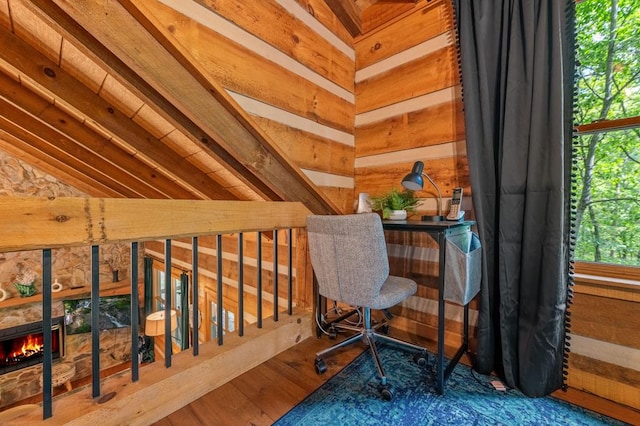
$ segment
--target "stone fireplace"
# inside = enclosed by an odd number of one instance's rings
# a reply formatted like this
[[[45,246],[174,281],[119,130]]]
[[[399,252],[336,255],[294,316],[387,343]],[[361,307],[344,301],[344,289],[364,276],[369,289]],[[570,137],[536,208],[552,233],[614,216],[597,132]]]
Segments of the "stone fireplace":
[[[52,336],[57,344],[57,352],[54,356],[54,367],[61,363],[73,363],[76,372],[72,381],[90,377],[92,369],[91,356],[91,333],[67,335],[65,331],[63,307],[61,301],[53,301],[52,314],[54,318],[52,325],[57,325],[58,329],[52,331]],[[15,370],[13,365],[0,375],[0,411],[7,406],[16,404],[25,399],[42,393],[42,356],[32,364]],[[104,330],[100,332],[100,365],[102,370],[131,361],[131,328],[120,328],[118,329]],[[42,308],[40,303],[28,303],[20,306],[8,308],[0,308],[0,336],[16,336],[16,329],[33,324],[40,324],[41,334]],[[2,351],[7,352],[7,337],[2,337]],[[61,388],[54,391],[63,391]],[[19,331],[22,335],[24,330]]]
[[[22,299],[20,306],[13,303],[18,296],[10,284],[18,270],[18,263],[37,271],[41,270],[42,255],[39,250],[32,251],[0,253],[0,286],[10,294],[8,300],[0,301],[0,335],[11,328],[42,321],[42,306],[40,302],[30,302],[29,298]],[[0,150],[0,181],[8,184],[0,187],[4,195],[21,196],[87,197],[87,194],[62,182],[22,161],[12,157]],[[65,288],[54,299],[51,313],[53,317],[64,317],[64,311],[61,300],[64,291],[76,284],[87,285],[86,293],[90,294],[90,246],[85,247],[59,248],[53,250],[53,278],[58,280]],[[41,394],[42,363],[38,362],[24,368],[9,370],[0,375],[0,411],[6,406],[19,403],[26,398]],[[66,335],[63,324],[58,332],[59,342],[59,358],[54,364],[73,363],[76,371],[74,380],[90,377],[92,368],[91,361],[91,333]],[[100,364],[103,369],[131,361],[131,333],[130,328],[100,331]],[[100,269],[101,282],[111,282],[111,271],[106,263],[102,263]],[[128,244],[123,244],[122,258],[128,259]],[[37,280],[38,293],[42,293],[41,280]],[[126,267],[120,270],[121,278],[127,275]]]
[[[44,334],[42,321],[15,326],[6,329],[0,330],[0,375],[42,363],[44,350]],[[62,357],[64,353],[63,317],[57,317],[52,320],[51,336],[52,348],[52,353],[54,362]]]

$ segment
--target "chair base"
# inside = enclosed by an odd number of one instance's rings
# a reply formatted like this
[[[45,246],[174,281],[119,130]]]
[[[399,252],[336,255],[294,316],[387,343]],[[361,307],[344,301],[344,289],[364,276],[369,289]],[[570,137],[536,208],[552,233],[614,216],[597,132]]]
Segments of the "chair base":
[[[384,341],[418,351],[414,359],[417,364],[423,366],[427,365],[427,352],[425,348],[378,332],[377,330],[381,328],[388,330],[388,323],[384,322],[376,325],[375,327],[371,325],[371,312],[369,308],[357,308],[361,310],[364,321],[364,326],[359,328],[348,326],[339,327],[357,331],[355,334],[332,346],[316,353],[315,364],[315,369],[318,374],[326,373],[327,367],[323,357],[337,350],[358,342],[363,341],[369,348],[372,357],[375,363],[380,381],[379,390],[383,399],[387,400],[391,400],[394,394],[393,387],[388,383],[386,374],[379,358],[376,341]],[[388,319],[389,314],[385,312],[385,315]]]

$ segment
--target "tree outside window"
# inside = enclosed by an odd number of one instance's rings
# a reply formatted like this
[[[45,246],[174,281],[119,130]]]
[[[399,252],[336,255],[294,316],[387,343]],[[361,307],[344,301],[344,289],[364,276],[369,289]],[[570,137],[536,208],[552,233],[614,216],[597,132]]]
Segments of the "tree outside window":
[[[575,121],[577,137],[575,147],[575,178],[577,243],[575,257],[579,261],[635,266],[640,266],[640,0],[583,0],[576,4],[577,63]]]

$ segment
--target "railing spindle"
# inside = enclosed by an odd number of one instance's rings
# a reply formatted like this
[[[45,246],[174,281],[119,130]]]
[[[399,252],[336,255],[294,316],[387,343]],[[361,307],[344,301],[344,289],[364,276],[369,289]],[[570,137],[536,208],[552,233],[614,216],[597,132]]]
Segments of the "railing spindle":
[[[199,273],[198,244],[198,237],[192,237],[192,244],[192,299],[193,311],[192,315],[193,321],[193,330],[192,334],[193,344],[193,356],[199,356],[199,309],[198,305],[199,295],[198,289],[199,283],[198,277]]]
[[[278,231],[276,228],[273,235],[273,306],[273,317],[274,321],[278,321],[278,297],[279,295],[278,286]]]
[[[243,242],[243,233],[239,233],[238,236],[238,319],[237,323],[238,329],[238,335],[243,337],[244,331],[244,273],[244,265]]]
[[[222,255],[222,235],[218,233],[217,238],[216,250],[217,262],[217,330],[217,336],[218,346],[223,344],[223,295],[222,293],[223,289]]]
[[[258,230],[257,237],[257,286],[256,290],[257,306],[257,328],[262,328],[262,232]]]
[[[51,287],[52,267],[52,258],[51,249],[44,249],[42,253],[43,282],[42,285],[43,297],[42,301],[43,307],[42,316],[43,314],[43,322],[42,326],[43,332],[43,344],[44,346],[42,378],[43,376],[43,420],[52,416],[52,354],[53,350],[52,333],[52,291]],[[57,332],[62,333],[63,329]]]
[[[171,309],[172,277],[171,271],[172,257],[172,243],[170,239],[165,239],[165,293],[164,295],[165,303],[165,367],[167,368],[171,367],[172,349]]]
[[[99,276],[99,245],[93,245],[91,249],[91,317],[92,365],[92,396],[95,398],[100,396],[100,343],[99,316],[99,303],[100,299]]]
[[[288,306],[287,310],[289,315],[293,315],[293,255],[292,234],[292,230],[290,227],[288,230],[288,292]]]
[[[138,276],[139,272],[138,267],[138,242],[132,242],[130,246],[130,285],[131,297],[130,301],[131,321],[131,372],[132,382],[137,382],[139,379],[139,357],[138,359],[139,349],[138,337],[139,331],[139,311]]]

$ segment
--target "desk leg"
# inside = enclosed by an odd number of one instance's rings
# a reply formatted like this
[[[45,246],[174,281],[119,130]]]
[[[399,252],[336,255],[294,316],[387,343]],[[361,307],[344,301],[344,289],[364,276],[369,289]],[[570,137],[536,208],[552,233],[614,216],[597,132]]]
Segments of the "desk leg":
[[[444,392],[445,368],[444,369],[445,349],[445,308],[444,293],[445,271],[446,247],[446,242],[445,233],[441,232],[438,236],[439,252],[438,306],[438,331],[437,354],[437,391],[441,396]]]
[[[440,248],[439,265],[439,282],[438,305],[438,341],[437,346],[438,350],[437,359],[437,391],[441,396],[444,392],[444,385],[447,379],[463,355],[468,349],[468,345],[469,337],[468,333],[469,327],[469,304],[464,305],[463,310],[463,339],[462,343],[451,360],[445,365],[445,305],[444,294],[446,249],[446,237],[445,233],[440,233],[438,239]]]
[[[463,318],[463,345],[465,349],[468,349],[469,343],[469,305],[468,303],[464,305]]]

